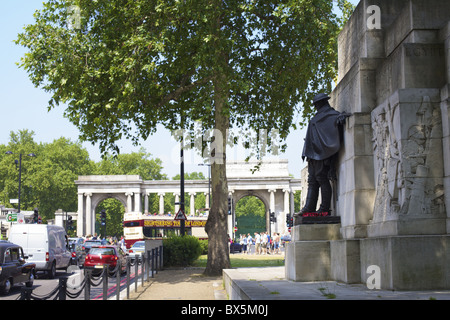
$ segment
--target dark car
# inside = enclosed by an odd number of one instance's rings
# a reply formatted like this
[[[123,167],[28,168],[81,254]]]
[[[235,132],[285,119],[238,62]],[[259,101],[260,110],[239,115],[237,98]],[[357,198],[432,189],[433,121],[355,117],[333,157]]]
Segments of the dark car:
[[[25,257],[21,246],[8,242],[1,241],[0,244],[0,292],[3,294],[8,294],[12,286],[18,284],[25,283],[27,287],[32,287],[35,276],[35,269],[36,265],[33,263],[26,263]]]
[[[241,253],[242,251],[242,245],[238,243],[234,243],[234,242],[230,244],[230,253],[234,253],[238,252]]]
[[[86,254],[85,248],[83,246],[84,242],[84,238],[69,238],[69,248],[72,254],[71,263],[73,265],[81,266],[83,265]]]

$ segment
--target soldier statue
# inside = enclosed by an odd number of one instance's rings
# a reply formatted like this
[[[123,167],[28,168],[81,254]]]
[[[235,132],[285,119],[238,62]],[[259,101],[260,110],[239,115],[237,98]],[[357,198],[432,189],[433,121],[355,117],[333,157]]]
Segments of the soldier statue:
[[[331,208],[332,188],[330,182],[337,180],[335,168],[338,153],[342,145],[343,133],[343,126],[346,120],[351,115],[346,113],[340,113],[331,107],[328,101],[330,97],[323,93],[320,93],[314,97],[313,102],[315,108],[317,112],[311,120],[308,125],[302,156],[303,161],[306,157],[308,164],[308,189],[305,206],[294,216],[327,216],[331,215]],[[321,204],[318,210],[316,211],[319,193],[319,188],[321,193]]]

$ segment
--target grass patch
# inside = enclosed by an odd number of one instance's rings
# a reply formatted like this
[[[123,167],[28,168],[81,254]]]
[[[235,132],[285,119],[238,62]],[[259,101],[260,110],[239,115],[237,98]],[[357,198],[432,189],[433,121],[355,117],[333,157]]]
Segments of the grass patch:
[[[280,255],[250,255],[240,254],[238,255],[234,254],[230,254],[230,261],[232,268],[258,267],[265,267],[284,266],[284,257]],[[193,266],[198,267],[206,267],[207,259],[207,255],[201,255],[195,262],[194,260]]]

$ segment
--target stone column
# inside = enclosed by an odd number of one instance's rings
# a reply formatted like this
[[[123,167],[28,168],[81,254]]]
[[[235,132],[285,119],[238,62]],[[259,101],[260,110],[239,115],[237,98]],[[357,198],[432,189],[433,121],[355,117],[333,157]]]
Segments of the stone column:
[[[86,193],[84,194],[86,197],[86,207],[85,212],[86,222],[86,226],[85,235],[93,234],[93,225],[92,227],[93,222],[91,202],[92,193]]]
[[[204,193],[205,197],[205,206],[206,208],[210,208],[209,193],[210,192],[206,192]]]
[[[132,197],[133,193],[132,192],[129,192],[125,193],[125,194],[127,198],[127,205],[126,212],[132,212],[133,208],[132,207]]]
[[[190,215],[195,215],[195,197],[196,193],[195,192],[191,192],[189,193],[190,197]]]
[[[158,194],[160,198],[159,207],[159,214],[164,214],[164,198],[165,194],[164,192],[161,192],[159,193]]]
[[[145,213],[146,213],[150,212],[148,211],[149,199],[149,193],[146,192],[144,196],[144,207]]]
[[[274,189],[269,189],[268,192],[270,193],[269,208],[270,212],[275,212],[275,194],[276,190]]]
[[[281,226],[278,230],[278,231],[282,230],[285,231],[286,227],[286,216],[290,214],[290,198],[291,192],[289,189],[285,189],[283,190],[284,194],[284,214],[283,216],[278,218],[277,221],[277,225]]]
[[[135,194],[134,192],[134,198],[135,196],[134,203],[135,201],[134,206],[134,211],[136,212],[140,212],[142,211],[141,204],[141,194],[136,192]]]
[[[180,208],[180,205],[176,203],[179,203],[180,199],[180,194],[178,193],[174,193],[175,199],[175,210],[174,214],[177,214]]]
[[[271,212],[275,212],[275,194],[276,190],[274,189],[269,189],[268,192],[270,193],[269,200],[269,211]],[[270,214],[266,214],[266,223],[267,231],[269,231],[270,219]]]
[[[78,193],[78,206],[77,225],[77,236],[80,237],[84,236],[85,235],[84,224],[85,219],[84,200],[84,194],[82,193]]]

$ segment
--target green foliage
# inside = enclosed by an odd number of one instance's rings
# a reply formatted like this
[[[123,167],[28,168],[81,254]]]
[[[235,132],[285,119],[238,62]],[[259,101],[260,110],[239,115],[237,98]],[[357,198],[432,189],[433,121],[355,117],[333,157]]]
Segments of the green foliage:
[[[265,206],[261,200],[254,196],[249,196],[241,199],[237,202],[235,210],[236,214],[237,228],[238,228],[237,235],[243,234],[247,235],[249,233],[253,236],[255,231],[256,232],[266,231],[266,217]]]
[[[329,92],[337,72],[337,33],[354,8],[347,0],[274,0],[248,1],[241,0],[219,1],[194,0],[180,1],[145,0],[128,1],[124,0],[97,1],[87,0],[47,0],[41,9],[34,14],[35,23],[26,26],[15,42],[31,50],[21,60],[20,66],[27,71],[33,84],[51,93],[50,108],[63,103],[68,106],[64,114],[81,130],[81,139],[100,143],[101,150],[118,149],[114,142],[126,137],[136,141],[154,132],[158,122],[170,129],[179,129],[179,113],[183,111],[185,127],[191,129],[194,121],[201,120],[205,130],[215,127],[215,100],[226,101],[220,116],[228,118],[231,127],[254,129],[280,129],[280,138],[284,140],[292,124],[294,111],[297,107],[307,119],[312,113],[311,100],[313,95],[322,90]],[[80,6],[79,27],[71,27],[69,23],[74,13],[68,9],[73,5]],[[335,14],[337,6],[342,15]]]
[[[59,209],[69,212],[76,212],[78,208],[77,189],[75,182],[79,175],[104,174],[138,174],[146,180],[166,179],[165,175],[161,173],[162,168],[160,159],[151,159],[151,155],[142,149],[138,152],[120,155],[115,158],[108,155],[101,161],[97,163],[89,159],[89,155],[79,142],[73,142],[63,137],[56,139],[51,143],[38,143],[34,141],[34,132],[26,130],[20,130],[16,132],[11,132],[9,145],[0,145],[0,204],[10,208],[16,206],[10,203],[10,199],[18,199],[18,186],[19,170],[14,161],[19,159],[19,154],[22,153],[22,160],[21,211],[30,211],[37,207],[45,223],[48,219],[53,219],[55,211]],[[122,235],[122,226],[124,207],[117,199],[106,199],[97,206],[97,214],[104,208],[107,214],[107,235]],[[28,157],[29,153],[34,153],[36,157]],[[8,150],[15,154],[5,154]],[[98,233],[104,233],[100,228]]]
[[[175,266],[188,266],[193,264],[193,262],[199,258],[202,252],[202,248],[199,239],[193,236],[174,236],[163,240],[164,254],[164,266],[172,267]]]
[[[199,241],[201,248],[201,255],[205,255],[208,254],[208,240],[199,240]]]
[[[7,146],[0,144],[0,203],[8,207],[14,207],[8,202],[13,198],[18,198],[18,189],[19,171],[14,161],[19,159],[19,154],[22,153],[22,161],[21,210],[29,211],[37,207],[44,221],[54,218],[54,214],[57,209],[62,209],[66,211],[77,211],[77,191],[74,181],[81,175],[90,174],[94,167],[94,162],[90,160],[87,152],[79,143],[75,143],[65,138],[59,138],[50,143],[36,143],[33,138],[34,132],[26,130],[21,130],[16,133],[11,131],[10,140]],[[29,153],[34,153],[36,157],[28,157]],[[7,151],[12,151],[13,155],[4,154]]]

